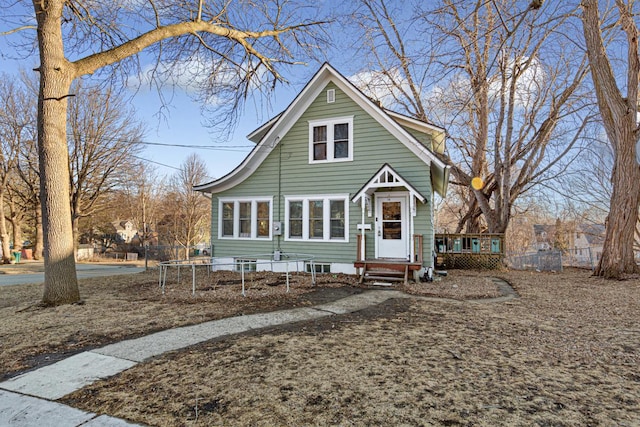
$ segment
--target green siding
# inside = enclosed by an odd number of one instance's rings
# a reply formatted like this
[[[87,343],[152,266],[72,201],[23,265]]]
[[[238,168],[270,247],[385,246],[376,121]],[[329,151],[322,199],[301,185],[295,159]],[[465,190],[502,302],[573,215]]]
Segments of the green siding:
[[[286,230],[284,197],[292,195],[337,194],[348,194],[351,199],[371,178],[384,163],[388,163],[423,195],[428,199],[426,204],[418,203],[417,215],[414,219],[415,234],[424,234],[424,244],[425,262],[430,258],[425,254],[431,254],[430,237],[432,232],[430,211],[432,194],[429,167],[387,131],[333,84],[329,84],[319,95],[288,133],[281,138],[279,144],[252,175],[232,189],[212,195],[212,234],[215,256],[226,256],[256,253],[268,253],[278,248],[285,252],[313,253],[318,261],[349,263],[355,260],[357,225],[361,220],[361,208],[359,204],[349,202],[349,242],[291,242],[275,236],[272,241],[218,239],[218,197],[258,197],[268,195],[274,196],[273,221],[281,221]],[[309,164],[309,121],[336,118],[334,117],[354,116],[354,146],[353,161],[317,164]],[[365,222],[372,224],[372,230],[367,231],[367,255],[372,258],[375,254],[373,229],[375,217],[365,218]],[[327,104],[325,91],[330,88],[336,89],[336,103]],[[282,169],[279,175],[279,163]]]

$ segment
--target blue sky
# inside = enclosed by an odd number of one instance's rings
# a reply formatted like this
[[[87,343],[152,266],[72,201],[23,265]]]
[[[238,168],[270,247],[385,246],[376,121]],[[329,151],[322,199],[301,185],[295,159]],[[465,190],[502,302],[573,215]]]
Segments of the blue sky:
[[[144,142],[149,143],[140,157],[153,163],[160,177],[172,175],[189,154],[196,152],[207,164],[209,173],[212,178],[221,177],[237,166],[249,152],[254,145],[245,138],[248,134],[274,115],[285,109],[309,78],[319,67],[319,63],[294,68],[295,76],[285,76],[292,82],[287,85],[278,85],[270,99],[270,108],[266,110],[249,101],[241,112],[237,123],[228,139],[222,139],[219,133],[213,132],[204,125],[206,118],[202,113],[200,104],[192,100],[186,92],[174,86],[165,90],[176,92],[166,97],[172,99],[160,115],[162,103],[157,92],[142,86],[132,98],[132,103],[140,120],[147,125],[147,133]],[[31,70],[39,63],[35,54],[25,59],[17,58],[22,54],[7,44],[20,38],[24,40],[36,35],[34,30],[25,30],[18,35],[0,36],[0,72],[17,75],[20,69]],[[2,19],[0,23],[0,33],[16,27],[16,21],[12,22]],[[171,144],[201,146],[206,148],[201,149],[167,146]],[[13,17],[19,16],[20,11],[15,9]],[[25,16],[34,13],[30,9]]]
[[[160,114],[162,103],[156,90],[141,89],[133,95],[132,103],[141,122],[147,124],[147,132],[144,142],[171,145],[194,145],[208,147],[201,149],[153,145],[147,145],[141,157],[153,163],[160,177],[172,175],[189,154],[196,152],[207,164],[209,173],[213,179],[229,172],[243,160],[253,146],[245,137],[269,118],[286,108],[301,88],[303,83],[287,85],[279,85],[271,97],[271,109],[259,112],[253,104],[248,104],[241,113],[238,122],[229,138],[225,139],[205,126],[206,118],[201,111],[201,105],[190,98],[187,92],[178,88],[168,89],[176,91],[170,96],[171,102]],[[29,71],[37,66],[37,60],[32,57],[25,59],[16,59],[12,47],[7,46],[7,38],[0,36],[0,71],[9,74],[18,75],[20,68]],[[312,73],[319,65],[308,65],[307,70],[301,70],[302,74]],[[0,32],[6,30],[0,23]]]
[[[212,178],[220,177],[229,172],[245,158],[254,145],[245,136],[262,124],[258,114],[253,106],[247,106],[241,116],[230,137],[225,139],[205,126],[206,118],[202,113],[200,104],[194,101],[183,90],[175,93],[167,110],[160,114],[161,102],[157,93],[151,90],[145,93],[137,93],[132,100],[140,119],[147,124],[147,133],[146,142],[163,144],[194,145],[206,147],[202,149],[148,145],[141,157],[153,162],[159,175],[171,174],[189,154],[196,152],[207,164],[209,173]],[[281,86],[277,91],[283,101],[277,104],[280,109],[265,113],[268,118],[285,108],[295,95],[294,91]]]

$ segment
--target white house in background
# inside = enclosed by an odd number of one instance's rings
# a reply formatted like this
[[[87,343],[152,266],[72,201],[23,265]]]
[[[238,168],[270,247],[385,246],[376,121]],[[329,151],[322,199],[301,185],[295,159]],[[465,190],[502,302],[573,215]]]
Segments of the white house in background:
[[[112,224],[114,228],[119,240],[124,243],[130,243],[133,239],[138,233],[137,228],[133,222],[129,220],[124,221],[114,221]]]

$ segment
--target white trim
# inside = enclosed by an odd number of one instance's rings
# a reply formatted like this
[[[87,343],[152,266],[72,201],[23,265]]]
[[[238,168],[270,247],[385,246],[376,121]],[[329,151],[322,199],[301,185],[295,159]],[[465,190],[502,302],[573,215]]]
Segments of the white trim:
[[[362,197],[366,195],[370,196],[376,192],[379,188],[400,187],[406,188],[408,192],[414,196],[423,203],[427,202],[426,198],[397,172],[389,164],[385,163],[360,190],[352,199],[352,202],[357,203]]]
[[[285,209],[284,225],[285,229],[284,236],[285,241],[297,242],[301,241],[308,242],[314,242],[349,243],[349,194],[321,194],[319,195],[289,195],[284,197]],[[323,200],[323,239],[309,237],[309,201]],[[344,201],[344,238],[331,238],[330,218],[330,201]],[[298,202],[302,202],[302,237],[290,237],[289,222],[289,208],[290,202]]]
[[[309,129],[309,164],[320,164],[353,161],[353,139],[354,131],[353,126],[354,116],[346,116],[344,117],[339,117],[326,119],[312,120],[308,121]],[[348,157],[342,158],[335,158],[335,147],[334,126],[340,124],[348,124]],[[327,126],[326,159],[322,160],[314,160],[314,152],[313,129],[320,126]]]
[[[374,193],[375,201],[375,215],[376,219],[375,224],[375,257],[380,258],[379,247],[381,236],[377,233],[381,232],[382,222],[381,213],[378,209],[381,203],[382,199],[387,197],[394,198],[404,198],[404,207],[402,220],[403,230],[406,234],[405,239],[405,243],[404,254],[400,254],[397,258],[405,258],[408,256],[412,260],[412,240],[413,218],[409,209],[409,201],[412,195],[407,191],[386,191],[384,192],[378,192]]]
[[[218,200],[218,239],[223,240],[246,240],[267,241],[272,240],[273,224],[273,197],[220,197]],[[269,202],[269,236],[258,237],[258,233],[257,202]],[[240,237],[240,218],[239,203],[251,203],[251,235],[248,237]],[[233,236],[223,236],[223,203],[234,203]]]
[[[384,111],[388,114],[395,120],[402,123],[406,126],[419,131],[424,132],[425,128],[429,129],[436,133],[446,133],[445,129],[436,125],[431,124],[390,110],[384,109]]]

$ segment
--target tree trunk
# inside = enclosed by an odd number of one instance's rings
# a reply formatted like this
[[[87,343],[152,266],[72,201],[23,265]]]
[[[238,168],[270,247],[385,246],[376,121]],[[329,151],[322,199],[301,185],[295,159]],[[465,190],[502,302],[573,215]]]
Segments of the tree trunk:
[[[14,251],[21,251],[23,247],[23,243],[21,225],[21,221],[17,218],[12,218],[10,221],[12,226],[12,230],[14,246]]]
[[[38,205],[35,212],[35,243],[33,251],[33,257],[35,260],[39,260],[43,258],[43,249],[44,245],[43,232],[42,217],[42,213],[40,205]]]
[[[61,27],[63,1],[33,0],[38,24],[38,37],[40,57],[40,90],[38,102],[38,141],[44,245],[46,249],[44,256],[45,271],[43,301],[44,305],[57,305],[77,302],[80,298],[75,267],[71,223],[68,154],[66,131],[67,106],[70,87],[74,77],[71,64],[65,59]]]
[[[634,256],[634,241],[635,229],[638,218],[638,205],[640,201],[640,195],[637,187],[640,180],[640,168],[637,164],[633,150],[635,144],[633,133],[626,136],[633,139],[627,143],[620,143],[618,149],[617,160],[612,174],[613,192],[610,203],[610,208],[606,230],[603,253],[594,275],[615,279],[621,278],[623,274],[631,274],[640,272]]]
[[[2,248],[2,264],[8,264],[10,260],[11,254],[9,239],[9,234],[7,228],[6,220],[4,215],[0,215],[0,236]],[[4,212],[4,196],[0,192],[0,213]]]
[[[618,24],[627,36],[627,66],[626,97],[620,91],[602,38],[600,17],[598,11],[598,2],[594,0],[582,0],[583,16],[583,27],[592,77],[600,111],[606,133],[614,153],[614,164],[612,174],[612,184],[613,188],[602,256],[594,275],[615,279],[625,274],[639,273],[640,269],[635,261],[633,247],[635,228],[638,218],[640,168],[636,162],[635,147],[637,140],[637,120],[638,80],[640,73],[640,61],[638,57],[638,30],[633,17],[622,3],[616,3],[620,16]]]
[[[71,219],[72,217],[72,227],[73,245],[74,259],[76,259],[78,251],[79,245],[79,217],[75,215],[72,214]]]

